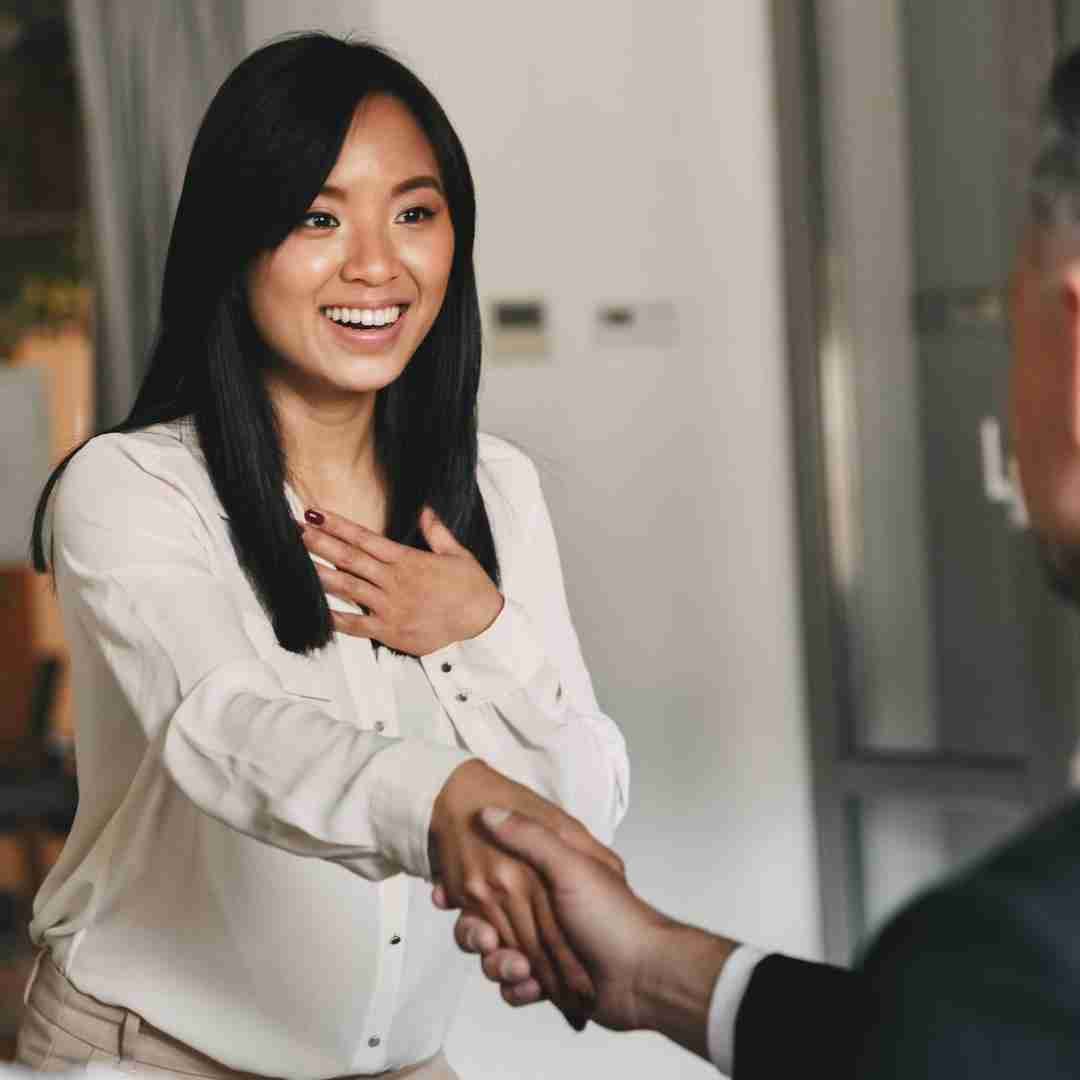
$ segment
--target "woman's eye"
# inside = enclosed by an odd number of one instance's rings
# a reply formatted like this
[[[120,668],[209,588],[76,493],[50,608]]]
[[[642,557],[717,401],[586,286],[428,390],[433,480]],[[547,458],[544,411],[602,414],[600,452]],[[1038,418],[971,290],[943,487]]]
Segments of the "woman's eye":
[[[338,223],[336,218],[332,215],[328,213],[319,211],[313,211],[305,215],[301,220],[300,224],[309,227],[319,229],[327,229],[335,227]]]
[[[418,224],[435,216],[436,211],[430,208],[422,206],[413,207],[401,212],[398,216],[396,220],[401,223],[408,224]]]

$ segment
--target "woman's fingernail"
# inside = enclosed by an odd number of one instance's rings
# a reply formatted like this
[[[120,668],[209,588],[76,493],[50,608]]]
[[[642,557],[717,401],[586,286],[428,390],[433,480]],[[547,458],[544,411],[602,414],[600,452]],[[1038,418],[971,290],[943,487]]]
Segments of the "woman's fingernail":
[[[312,509],[306,509],[304,515],[305,519],[312,524],[319,526],[323,525],[325,521],[324,515],[319,511]]]

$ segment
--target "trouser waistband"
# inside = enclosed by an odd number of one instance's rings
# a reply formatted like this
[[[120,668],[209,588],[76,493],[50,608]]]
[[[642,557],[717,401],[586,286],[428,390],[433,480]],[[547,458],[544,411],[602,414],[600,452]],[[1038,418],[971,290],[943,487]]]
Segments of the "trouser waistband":
[[[35,1009],[47,1020],[79,1039],[118,1059],[219,1080],[270,1080],[265,1076],[233,1070],[147,1023],[136,1013],[122,1007],[109,1005],[78,990],[55,965],[46,949],[38,957],[28,982],[24,998],[28,1007]],[[377,1074],[380,1080],[394,1080],[422,1074],[435,1066],[435,1073],[443,1059],[441,1053],[427,1062]]]
[[[108,1005],[78,991],[54,964],[45,950],[38,954],[24,997],[27,1005],[41,1013],[45,1018],[74,1036],[105,1052],[121,1058],[129,1056],[134,1035],[141,1026],[141,1019],[129,1010]]]

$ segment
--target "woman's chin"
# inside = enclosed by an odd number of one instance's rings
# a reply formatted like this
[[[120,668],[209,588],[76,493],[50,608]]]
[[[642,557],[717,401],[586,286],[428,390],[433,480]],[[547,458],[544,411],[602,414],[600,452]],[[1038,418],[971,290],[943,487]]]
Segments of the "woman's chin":
[[[404,365],[392,362],[372,363],[370,358],[363,363],[338,361],[325,364],[315,371],[305,371],[290,367],[279,367],[268,376],[267,384],[271,395],[279,400],[283,397],[299,398],[312,405],[330,405],[355,401],[358,396],[372,395],[395,381],[400,375]]]

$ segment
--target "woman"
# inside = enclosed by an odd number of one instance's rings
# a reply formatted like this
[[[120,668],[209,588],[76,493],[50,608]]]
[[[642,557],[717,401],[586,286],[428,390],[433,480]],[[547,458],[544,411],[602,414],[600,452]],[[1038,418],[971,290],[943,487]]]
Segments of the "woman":
[[[567,611],[554,537],[533,466],[508,444],[475,433],[480,334],[472,255],[475,202],[464,151],[439,105],[413,74],[374,47],[310,34],[266,46],[241,64],[214,98],[196,139],[174,227],[164,280],[160,339],[131,417],[73,454],[49,481],[35,521],[35,559],[54,570],[70,645],[78,716],[79,813],[64,852],[37,897],[31,933],[44,950],[32,983],[18,1057],[38,1069],[116,1058],[181,1074],[328,1077],[356,1074],[452,1076],[440,1051],[465,972],[444,915],[427,902],[425,882],[437,878],[450,903],[478,911],[537,965],[545,989],[578,1025],[588,1011],[589,981],[560,934],[538,877],[488,841],[474,820],[483,805],[507,806],[545,821],[596,857],[614,859],[581,826],[607,841],[625,808],[627,767],[621,735],[597,707]]]

